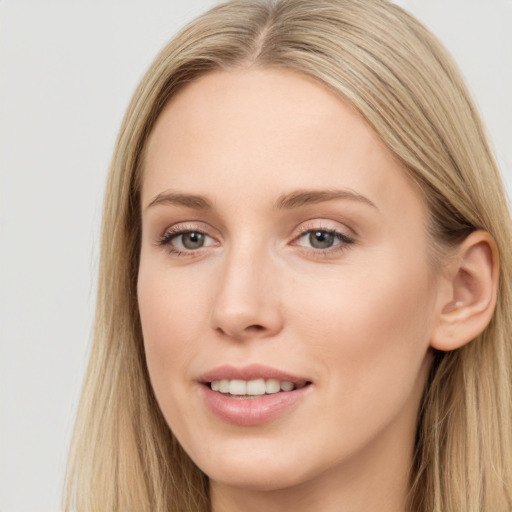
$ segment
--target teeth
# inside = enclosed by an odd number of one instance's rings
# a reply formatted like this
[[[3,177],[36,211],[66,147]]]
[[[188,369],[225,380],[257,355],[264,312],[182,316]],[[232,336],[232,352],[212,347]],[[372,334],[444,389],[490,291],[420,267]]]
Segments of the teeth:
[[[247,382],[243,380],[231,380],[229,383],[229,393],[233,395],[246,395],[247,393]]]
[[[290,382],[286,381],[281,381],[280,384],[280,389],[283,391],[290,391],[294,389],[294,384]]]
[[[230,380],[226,379],[211,381],[211,389],[225,394],[238,395],[250,395],[254,396],[277,393],[280,391],[291,391],[296,388],[294,383],[287,381],[280,381],[276,379],[265,379],[262,378],[248,381],[237,379]]]
[[[268,379],[266,382],[266,392],[269,393],[276,393],[280,391],[280,383],[278,380],[274,379]]]
[[[264,379],[258,379],[256,380],[252,380],[247,382],[247,394],[250,395],[262,395],[266,393],[266,384]]]

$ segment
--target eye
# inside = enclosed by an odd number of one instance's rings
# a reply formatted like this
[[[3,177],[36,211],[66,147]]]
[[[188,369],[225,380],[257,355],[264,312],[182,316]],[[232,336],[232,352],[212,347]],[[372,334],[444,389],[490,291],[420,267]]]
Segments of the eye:
[[[331,229],[318,228],[316,229],[309,229],[299,236],[295,244],[307,248],[311,248],[317,251],[324,251],[340,249],[354,242],[352,238],[339,231]]]
[[[158,245],[165,247],[167,251],[178,256],[183,255],[190,255],[202,249],[216,244],[216,241],[212,237],[201,231],[196,229],[187,229],[184,227],[175,226],[167,230],[158,241]]]
[[[187,232],[177,235],[172,238],[172,242],[177,246],[189,250],[193,250],[198,249],[204,246],[207,242],[209,237],[203,233],[199,232],[195,232]]]
[[[313,248],[318,249],[326,249],[332,247],[336,241],[335,235],[331,232],[321,231],[312,231],[307,235],[307,241]],[[304,236],[300,238],[305,238]]]

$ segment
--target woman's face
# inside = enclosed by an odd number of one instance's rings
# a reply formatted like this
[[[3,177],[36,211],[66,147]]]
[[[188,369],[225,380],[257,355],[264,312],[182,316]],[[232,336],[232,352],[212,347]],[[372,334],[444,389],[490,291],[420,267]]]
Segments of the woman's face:
[[[172,431],[193,460],[217,485],[270,490],[333,477],[335,482],[378,471],[406,472],[412,455],[418,406],[430,363],[429,340],[433,327],[438,277],[429,264],[425,206],[399,164],[361,116],[318,82],[289,71],[260,69],[208,73],[173,97],[159,118],[147,145],[142,195],[143,234],[138,284],[138,296],[149,374],[159,405]]]

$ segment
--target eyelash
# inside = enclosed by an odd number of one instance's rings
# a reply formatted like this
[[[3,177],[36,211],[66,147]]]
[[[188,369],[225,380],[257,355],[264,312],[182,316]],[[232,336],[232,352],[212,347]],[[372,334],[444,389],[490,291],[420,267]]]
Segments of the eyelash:
[[[328,227],[305,225],[300,228],[298,236],[293,239],[295,243],[305,236],[312,233],[324,233],[333,236],[339,243],[326,249],[318,249],[311,247],[303,247],[303,249],[316,256],[327,257],[335,255],[346,250],[355,243],[354,238],[338,230]]]
[[[162,236],[157,240],[157,245],[163,247],[171,254],[180,257],[188,257],[195,256],[202,248],[195,250],[182,250],[172,245],[172,241],[182,235],[189,233],[196,233],[211,238],[205,231],[192,226],[172,226],[166,230]]]
[[[293,245],[298,245],[296,242],[312,232],[322,233],[333,236],[339,243],[326,249],[318,249],[311,247],[299,246],[313,255],[327,257],[341,252],[347,250],[349,246],[355,243],[354,239],[343,232],[330,228],[319,226],[304,226],[299,229],[299,233],[293,240]],[[164,248],[171,254],[178,257],[191,257],[196,256],[204,247],[196,249],[182,250],[172,245],[172,241],[182,235],[189,233],[197,233],[209,238],[213,238],[204,231],[193,226],[172,226],[166,230],[162,236],[157,241],[157,245]]]

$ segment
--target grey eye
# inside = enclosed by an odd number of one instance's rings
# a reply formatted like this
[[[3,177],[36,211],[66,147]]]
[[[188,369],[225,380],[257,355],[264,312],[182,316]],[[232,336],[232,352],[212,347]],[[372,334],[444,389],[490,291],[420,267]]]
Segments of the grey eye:
[[[336,239],[335,235],[332,233],[324,231],[313,231],[309,233],[308,241],[312,248],[319,249],[325,249],[329,248],[333,246]]]
[[[198,249],[203,247],[205,243],[205,234],[198,232],[187,232],[187,233],[180,234],[178,238],[181,238],[181,243],[184,248],[191,250]]]

